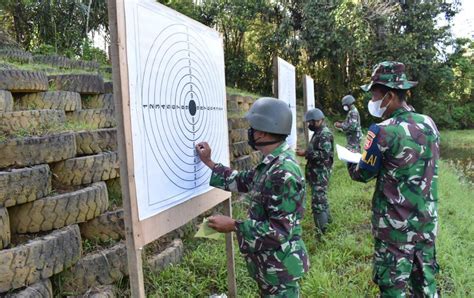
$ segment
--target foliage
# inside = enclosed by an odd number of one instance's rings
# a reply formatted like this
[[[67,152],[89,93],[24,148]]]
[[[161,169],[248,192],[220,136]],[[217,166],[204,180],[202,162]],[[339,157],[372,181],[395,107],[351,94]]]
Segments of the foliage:
[[[108,58],[106,53],[102,50],[98,48],[93,46],[90,40],[86,39],[83,43],[82,48],[82,57],[80,57],[84,60],[96,61],[103,65],[108,65]]]
[[[42,1],[30,0],[2,0],[0,6],[0,20],[3,24],[4,30],[12,35],[17,43],[27,50],[43,52],[47,49],[49,55],[54,48],[54,53],[64,55],[72,58],[77,56],[81,56],[84,40],[87,40],[89,33],[101,29],[108,29],[107,1],[54,0],[46,0]]]
[[[383,60],[396,60],[406,63],[408,76],[420,82],[407,100],[420,112],[430,114],[441,128],[462,128],[473,127],[472,100],[472,44],[464,40],[453,40],[450,31],[450,22],[459,8],[459,2],[419,1],[338,0],[330,1],[320,0],[272,1],[267,0],[245,1],[206,0],[197,6],[188,1],[165,1],[166,4],[208,25],[213,26],[223,34],[226,64],[226,80],[228,85],[258,93],[268,94],[272,92],[273,58],[279,56],[296,66],[298,78],[305,74],[311,75],[315,81],[315,93],[318,106],[322,107],[329,115],[342,113],[339,99],[349,92],[359,99],[356,104],[362,112],[362,122],[374,121],[367,113],[366,104],[371,94],[364,94],[358,87],[369,79],[372,66]],[[438,19],[445,19],[448,25],[438,25]],[[301,97],[301,83],[296,93]],[[449,47],[456,50],[452,53],[448,52]]]

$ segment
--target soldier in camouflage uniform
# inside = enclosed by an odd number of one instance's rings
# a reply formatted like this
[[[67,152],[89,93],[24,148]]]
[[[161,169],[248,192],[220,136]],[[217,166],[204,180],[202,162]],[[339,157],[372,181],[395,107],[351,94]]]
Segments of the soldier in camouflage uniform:
[[[285,141],[291,131],[292,115],[288,106],[282,101],[272,98],[260,98],[252,106],[246,116],[250,126],[248,133],[250,146],[261,151],[265,157],[253,170],[238,172],[223,165],[214,163],[211,159],[211,150],[206,142],[198,143],[196,149],[201,159],[212,171],[210,185],[232,192],[247,193],[249,202],[248,218],[244,220],[235,220],[227,216],[217,215],[209,218],[209,226],[220,232],[236,232],[240,250],[245,259],[249,273],[257,282],[262,297],[299,297],[298,281],[309,268],[309,261],[305,245],[302,239],[302,221],[305,203],[305,182],[301,170],[294,157],[294,153]]]
[[[306,150],[298,150],[297,153],[300,156],[305,156],[307,161],[305,171],[305,176],[311,185],[312,197],[312,211],[315,224],[317,228],[317,232],[324,234],[327,228],[327,224],[331,221],[331,217],[327,195],[328,186],[333,164],[333,150],[334,146],[333,135],[329,128],[325,125],[323,112],[317,108],[308,111],[305,115],[304,119],[308,124],[308,128],[314,132]]]
[[[364,152],[358,164],[348,164],[349,173],[353,180],[365,182],[377,177],[372,203],[372,224],[375,241],[374,268],[373,280],[378,284],[382,297],[405,297],[407,289],[416,297],[437,297],[435,277],[439,267],[436,260],[435,247],[438,219],[437,209],[438,201],[437,185],[438,181],[439,133],[435,124],[431,118],[425,115],[414,113],[405,102],[406,90],[418,84],[407,80],[402,63],[389,61],[377,64],[374,68],[370,83],[361,87],[365,91],[370,91],[373,95],[368,107],[371,115],[385,119],[384,121],[370,126],[364,148]]]
[[[359,113],[357,109],[354,104],[355,98],[351,95],[347,95],[342,98],[341,102],[344,109],[348,113],[344,122],[335,122],[334,125],[337,128],[341,130],[346,134],[347,144],[346,148],[352,151],[356,152],[360,152],[360,143],[362,136],[360,117]]]

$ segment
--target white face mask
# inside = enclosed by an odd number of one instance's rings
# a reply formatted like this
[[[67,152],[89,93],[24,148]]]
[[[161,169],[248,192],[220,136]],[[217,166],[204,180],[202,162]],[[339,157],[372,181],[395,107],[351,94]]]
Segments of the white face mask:
[[[386,107],[382,108],[380,107],[383,101],[387,95],[389,93],[386,93],[383,97],[383,98],[374,102],[375,101],[370,100],[368,104],[368,109],[370,114],[375,117],[380,118],[382,117],[388,106],[388,104]]]
[[[349,111],[349,107],[345,105],[344,104],[343,108],[345,111]]]

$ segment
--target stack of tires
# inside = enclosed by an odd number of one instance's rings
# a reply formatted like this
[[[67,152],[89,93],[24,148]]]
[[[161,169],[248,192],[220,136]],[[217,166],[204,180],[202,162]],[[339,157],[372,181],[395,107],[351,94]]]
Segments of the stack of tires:
[[[120,240],[123,236],[123,210],[108,211],[108,193],[106,181],[118,179],[119,174],[114,111],[110,94],[104,94],[104,83],[99,75],[68,75],[49,77],[44,72],[4,69],[0,73],[0,166],[0,296],[29,297],[33,292],[42,297],[53,297],[50,279],[55,274],[71,274],[78,265],[89,261],[91,256],[83,256],[81,229],[87,230],[86,237],[104,237],[108,232],[114,236],[110,239]],[[111,248],[112,252],[105,268],[103,262],[95,269],[97,277],[106,271],[115,278],[102,281],[112,283],[126,274],[126,261],[124,244],[119,242]],[[92,232],[88,225],[94,225],[97,220],[103,223],[101,231]],[[88,290],[82,286],[95,286],[93,281],[87,285],[81,284],[81,291]],[[76,131],[82,125],[88,129]],[[103,283],[96,277],[97,285]],[[95,270],[89,266],[89,271]],[[109,223],[109,228],[104,227]]]
[[[239,170],[247,170],[252,168],[258,164],[262,159],[262,155],[260,151],[255,151],[247,144],[247,131],[249,125],[246,119],[241,117],[232,117],[228,119],[229,137],[230,148],[229,148],[231,163],[231,168]],[[236,94],[229,94],[227,97],[227,109],[230,114],[235,114],[240,115],[245,114],[256,99],[249,96],[244,96]]]

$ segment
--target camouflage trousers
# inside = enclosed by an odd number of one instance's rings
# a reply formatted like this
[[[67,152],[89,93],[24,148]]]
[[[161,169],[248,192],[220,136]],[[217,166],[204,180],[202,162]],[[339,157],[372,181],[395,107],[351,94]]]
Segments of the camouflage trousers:
[[[375,239],[375,248],[373,274],[373,281],[379,286],[381,293],[381,297],[406,297],[408,289],[410,297],[438,297],[436,286],[435,276],[439,269],[436,259],[435,243],[431,242],[420,242],[413,244],[395,245],[384,242],[379,239]]]
[[[318,214],[324,212],[328,210],[329,206],[327,195],[329,180],[331,174],[331,170],[327,169],[318,169],[317,171],[313,170],[312,174],[308,180],[310,184],[311,190],[311,194],[312,198],[311,203],[312,211],[313,215]]]
[[[249,274],[257,283],[261,297],[299,297],[299,292],[300,288],[298,282],[308,269],[309,264],[307,259],[306,250],[304,246],[304,242],[302,241],[291,241],[286,243],[286,247],[290,246],[301,247],[301,250],[290,255],[282,249],[274,251],[265,251],[260,253],[250,254],[245,254],[244,256]]]
[[[297,280],[281,280],[276,276],[272,274],[266,274],[261,271],[265,271],[265,269],[261,268],[255,263],[253,258],[247,256],[246,258],[247,268],[251,277],[256,281],[258,286],[259,290],[260,297],[299,297],[300,288]]]
[[[328,223],[331,223],[332,220],[330,212],[329,204],[327,196],[328,187],[331,170],[327,169],[318,169],[313,171],[310,176],[309,182],[311,187],[311,197],[312,195],[311,204],[312,212],[317,234],[321,233],[323,234],[326,232]]]
[[[292,281],[294,282],[290,282],[276,286],[272,286],[271,288],[267,288],[263,290],[259,284],[260,296],[260,297],[271,298],[296,298],[300,297],[299,292],[300,294],[300,290],[299,283],[296,281]]]
[[[346,136],[347,143],[346,148],[351,151],[356,152],[361,152],[361,148],[360,144],[362,136],[361,133],[357,132],[358,133],[347,133]]]

